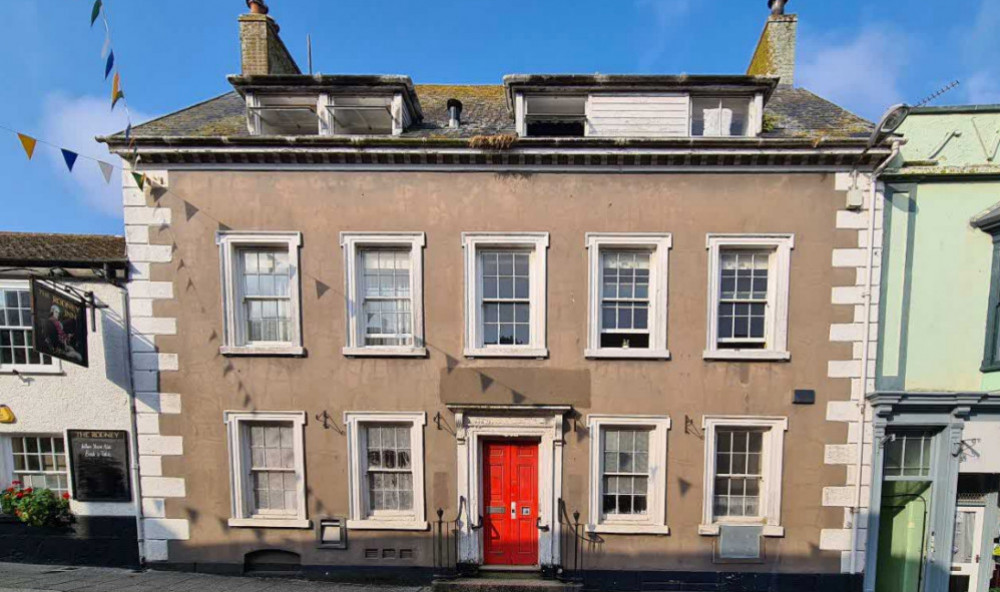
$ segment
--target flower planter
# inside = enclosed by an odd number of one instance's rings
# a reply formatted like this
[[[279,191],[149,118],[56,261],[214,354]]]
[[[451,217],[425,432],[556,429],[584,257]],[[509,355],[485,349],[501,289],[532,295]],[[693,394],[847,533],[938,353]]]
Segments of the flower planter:
[[[12,517],[1,516],[0,521],[0,561],[51,564],[133,567],[139,565],[135,517],[78,516],[71,526],[54,528],[29,526]]]

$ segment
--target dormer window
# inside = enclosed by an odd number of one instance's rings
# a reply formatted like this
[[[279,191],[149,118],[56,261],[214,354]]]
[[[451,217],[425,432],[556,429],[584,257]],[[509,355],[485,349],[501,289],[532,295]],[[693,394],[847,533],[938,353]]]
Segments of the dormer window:
[[[723,137],[730,136],[746,136],[747,132],[750,109],[750,99],[745,97],[734,97],[730,98],[691,96],[691,111],[690,136],[699,136]]]
[[[527,135],[531,137],[584,137],[587,119],[586,110],[587,96],[580,96],[529,96],[524,99],[524,119]]]
[[[251,132],[257,135],[284,135],[288,136],[319,135],[319,119],[317,115],[317,95],[255,95],[247,97],[248,120]]]
[[[327,108],[331,133],[335,135],[391,135],[394,130],[394,120],[392,108],[393,98],[388,96],[382,97],[357,97],[331,96]]]

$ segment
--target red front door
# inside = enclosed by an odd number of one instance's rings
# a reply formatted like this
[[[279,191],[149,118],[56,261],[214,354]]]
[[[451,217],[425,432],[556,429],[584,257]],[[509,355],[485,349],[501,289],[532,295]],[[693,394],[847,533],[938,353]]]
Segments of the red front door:
[[[484,519],[484,564],[489,565],[538,565],[538,532],[536,523],[538,516],[538,443],[528,441],[494,441],[484,443]]]

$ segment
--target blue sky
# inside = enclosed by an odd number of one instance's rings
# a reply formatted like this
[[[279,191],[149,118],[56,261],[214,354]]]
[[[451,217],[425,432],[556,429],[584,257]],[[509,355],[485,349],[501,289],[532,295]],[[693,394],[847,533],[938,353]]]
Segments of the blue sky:
[[[498,83],[503,74],[516,72],[639,73],[743,73],[767,15],[766,0],[435,0],[270,0],[284,40],[304,68],[306,33],[312,34],[315,71],[326,73],[389,73],[410,75],[417,83]],[[963,83],[938,103],[1000,102],[1000,2],[993,0],[874,2],[858,0],[790,0],[788,10],[799,15],[797,83],[870,119],[894,102],[916,102],[954,78]],[[91,137],[124,128],[123,111],[109,112],[110,84],[103,80],[103,27],[88,27],[92,0],[2,0],[5,30],[0,39],[0,55],[4,55],[4,84],[0,86],[0,124],[95,157],[112,159]],[[112,28],[113,46],[134,121],[165,114],[230,90],[224,77],[239,70],[237,15],[246,11],[243,0],[187,1],[105,0]],[[106,187],[95,163],[81,158],[70,175],[57,150],[41,145],[29,164],[13,134],[0,129],[0,230],[123,234],[117,173]]]

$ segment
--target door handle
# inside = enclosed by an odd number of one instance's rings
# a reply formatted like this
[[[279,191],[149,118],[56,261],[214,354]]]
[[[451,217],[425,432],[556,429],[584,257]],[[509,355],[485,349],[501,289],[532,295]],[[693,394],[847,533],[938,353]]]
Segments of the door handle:
[[[515,501],[511,501],[511,518],[512,520],[516,520],[517,516],[516,503]]]

